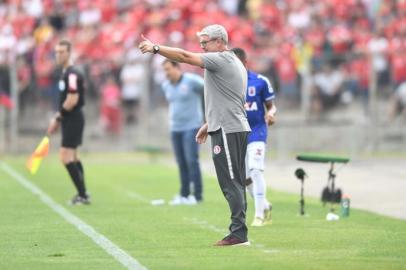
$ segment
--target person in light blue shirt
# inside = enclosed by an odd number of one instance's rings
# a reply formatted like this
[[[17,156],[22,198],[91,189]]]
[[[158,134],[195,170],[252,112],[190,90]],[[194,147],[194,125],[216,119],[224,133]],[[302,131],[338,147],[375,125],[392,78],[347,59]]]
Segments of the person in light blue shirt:
[[[195,138],[197,132],[203,123],[203,95],[204,83],[203,78],[197,75],[189,73],[183,73],[179,63],[168,60],[163,61],[163,68],[167,78],[162,84],[162,89],[169,104],[169,118],[172,144],[179,170],[181,183],[180,194],[176,196],[170,203],[172,205],[186,204],[187,205],[193,205],[203,200],[202,193],[202,186],[201,171],[199,161],[199,148]],[[190,190],[191,183],[193,183],[194,191],[194,196]]]

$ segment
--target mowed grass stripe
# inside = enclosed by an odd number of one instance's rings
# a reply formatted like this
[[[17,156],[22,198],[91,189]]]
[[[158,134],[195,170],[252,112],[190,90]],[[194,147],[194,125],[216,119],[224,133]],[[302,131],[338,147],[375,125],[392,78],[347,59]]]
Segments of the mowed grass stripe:
[[[97,232],[93,227],[89,225],[57,203],[50,197],[35,185],[27,179],[19,174],[10,166],[4,163],[0,163],[0,167],[10,176],[33,194],[38,196],[41,201],[68,222],[74,226],[80,231],[91,239],[100,247],[113,257],[126,268],[130,270],[142,270],[146,269],[145,267],[119,247],[103,235]]]

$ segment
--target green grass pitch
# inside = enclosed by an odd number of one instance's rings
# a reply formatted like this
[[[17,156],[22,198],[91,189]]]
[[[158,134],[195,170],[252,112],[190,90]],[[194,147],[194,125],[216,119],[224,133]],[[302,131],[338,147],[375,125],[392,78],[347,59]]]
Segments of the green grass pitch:
[[[93,154],[83,156],[88,187],[92,197],[92,206],[69,206],[66,202],[75,192],[65,170],[54,155],[46,158],[36,176],[29,175],[24,167],[25,158],[14,157],[2,158],[3,162],[28,179],[69,211],[91,226],[149,269],[362,269],[406,269],[406,222],[352,209],[350,218],[343,218],[337,222],[326,222],[325,217],[327,211],[318,200],[306,198],[306,210],[308,217],[298,217],[298,194],[289,194],[268,190],[268,197],[274,205],[272,226],[249,228],[249,238],[254,242],[248,247],[214,247],[213,243],[225,235],[229,221],[229,211],[215,178],[204,176],[204,203],[196,206],[177,206],[161,205],[153,206],[149,202],[154,199],[170,200],[177,191],[179,184],[176,169],[162,162],[152,162],[144,156],[127,154]],[[0,270],[32,269],[59,269],[126,269],[89,238],[57,214],[36,196],[22,186],[0,168]],[[253,201],[249,197],[248,222],[253,218]],[[378,198],[378,194],[365,194],[365,196],[374,196]]]

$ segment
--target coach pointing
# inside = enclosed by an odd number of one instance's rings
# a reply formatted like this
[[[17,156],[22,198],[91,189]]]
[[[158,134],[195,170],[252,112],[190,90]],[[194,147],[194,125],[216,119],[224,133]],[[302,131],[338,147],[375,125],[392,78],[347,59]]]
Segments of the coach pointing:
[[[219,246],[238,245],[249,245],[247,236],[246,215],[245,174],[245,157],[247,145],[247,136],[250,129],[244,107],[245,101],[245,92],[247,85],[247,71],[234,53],[227,48],[228,34],[222,25],[210,25],[197,33],[201,47],[205,53],[192,53],[179,48],[158,45],[143,37],[144,41],[139,44],[139,49],[144,53],[150,53],[159,54],[171,60],[205,68],[204,75],[205,109],[207,122],[197,132],[196,139],[199,144],[204,143],[210,134],[212,145],[212,156],[219,184],[231,210],[231,223],[229,227],[230,234],[215,244]]]

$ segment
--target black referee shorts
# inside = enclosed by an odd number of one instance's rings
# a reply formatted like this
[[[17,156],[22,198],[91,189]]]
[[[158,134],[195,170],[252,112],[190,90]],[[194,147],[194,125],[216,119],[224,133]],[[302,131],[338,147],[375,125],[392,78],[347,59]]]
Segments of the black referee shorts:
[[[64,116],[61,123],[62,137],[62,147],[71,148],[76,148],[82,144],[82,140],[85,121],[82,111],[77,112],[72,112],[65,115]]]

